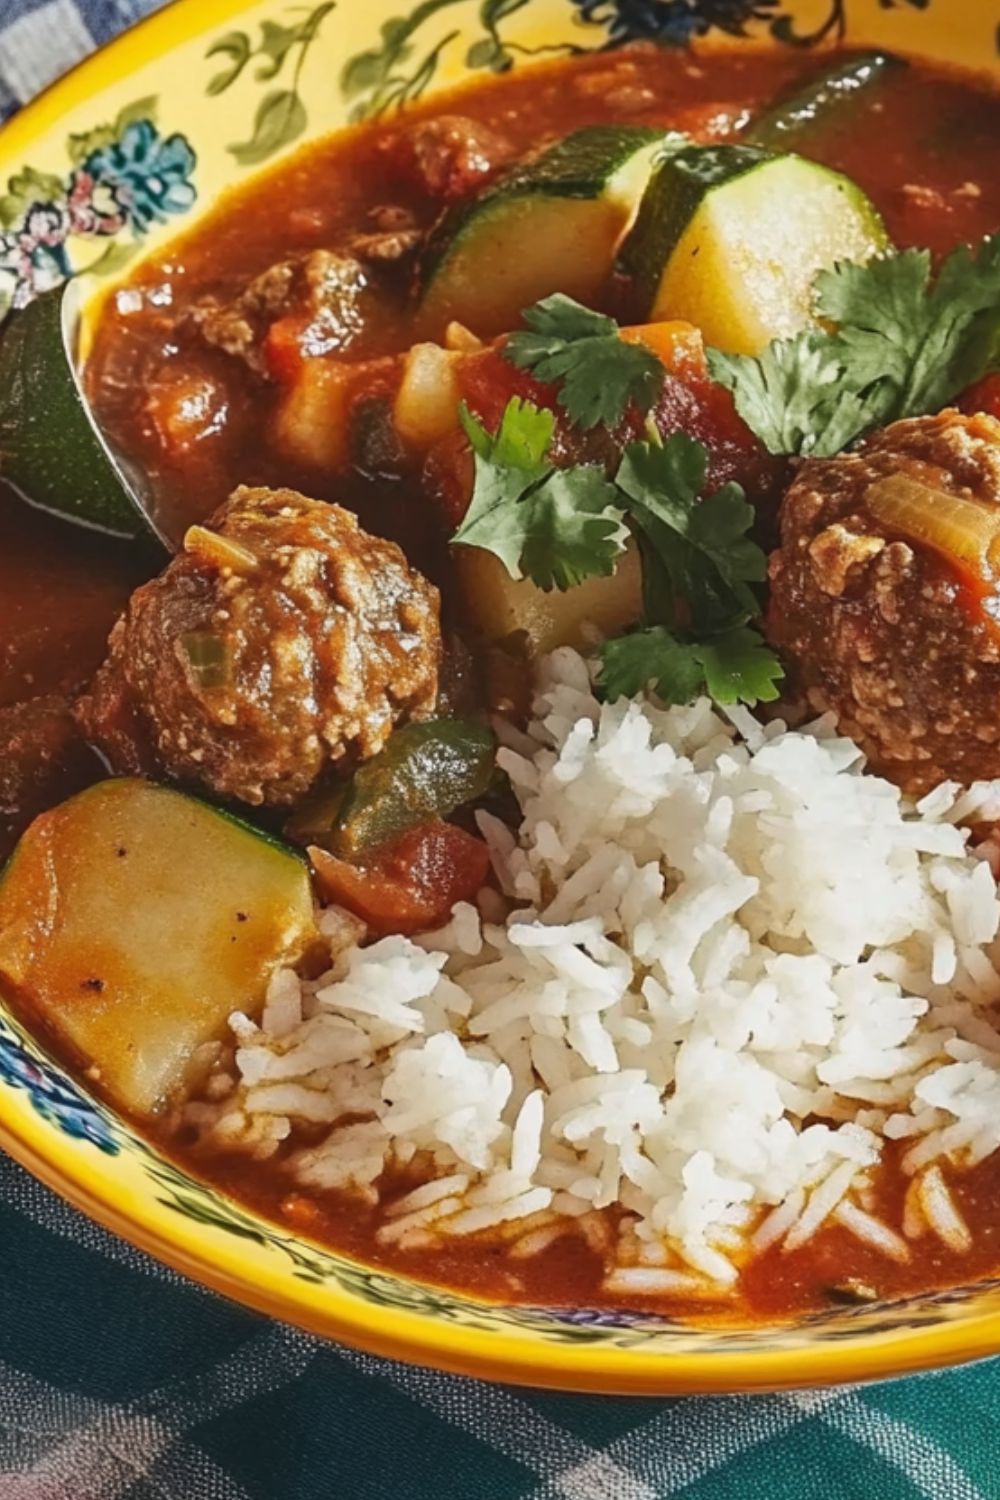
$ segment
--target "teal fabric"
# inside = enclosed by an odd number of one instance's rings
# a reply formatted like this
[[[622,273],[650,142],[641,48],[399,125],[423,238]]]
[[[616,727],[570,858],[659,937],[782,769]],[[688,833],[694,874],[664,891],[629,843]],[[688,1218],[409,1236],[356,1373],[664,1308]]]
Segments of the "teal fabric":
[[[1000,1500],[1000,1363],[860,1389],[741,1398],[626,1400],[533,1393],[415,1369],[334,1347],[251,1314],[187,1283],[77,1215],[11,1162],[0,1161],[0,1500],[668,1500]]]
[[[745,1398],[633,1401],[533,1393],[412,1369],[321,1343],[291,1328],[268,1322],[185,1282],[76,1214],[11,1162],[0,1158],[0,1500],[667,1500],[1000,1500],[1000,1362],[868,1389]],[[152,6],[151,0],[0,0],[0,114],[16,107],[33,89]]]

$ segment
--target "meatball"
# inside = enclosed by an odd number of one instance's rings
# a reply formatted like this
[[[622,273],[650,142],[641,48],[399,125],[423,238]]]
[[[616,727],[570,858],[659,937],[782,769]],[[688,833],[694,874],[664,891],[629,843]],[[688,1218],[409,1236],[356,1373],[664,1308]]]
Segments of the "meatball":
[[[875,769],[917,795],[948,778],[964,783],[1000,774],[1000,577],[994,592],[970,589],[960,561],[916,538],[919,526],[906,533],[883,523],[886,510],[868,490],[873,483],[896,475],[995,512],[1000,505],[1000,424],[993,417],[948,411],[937,416],[899,421],[868,440],[858,451],[835,459],[805,461],[783,500],[779,521],[781,545],[770,560],[769,638],[785,657],[792,680],[813,710],[834,711],[842,731],[862,745]]]
[[[183,550],[158,578],[138,589],[110,636],[110,653],[77,713],[87,733],[119,771],[142,771],[155,767],[184,782],[198,781],[217,794],[253,804],[288,804],[307,792],[330,761],[345,769],[379,751],[398,722],[430,716],[436,703],[440,646],[438,591],[411,567],[396,544],[367,535],[350,512],[290,491],[240,488],[207,525],[188,531]]]
[[[387,138],[384,147],[405,179],[432,198],[449,201],[464,197],[485,185],[512,159],[515,150],[507,139],[482,122],[458,115],[443,115],[409,125]]]

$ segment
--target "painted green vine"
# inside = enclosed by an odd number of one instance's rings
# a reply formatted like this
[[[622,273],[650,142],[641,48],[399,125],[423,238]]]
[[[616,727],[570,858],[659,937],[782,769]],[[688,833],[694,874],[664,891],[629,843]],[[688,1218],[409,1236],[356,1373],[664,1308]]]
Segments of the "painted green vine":
[[[209,96],[220,95],[230,88],[253,61],[257,63],[253,77],[259,82],[278,81],[290,64],[290,76],[287,85],[268,90],[258,105],[249,140],[229,145],[228,149],[241,167],[257,165],[302,136],[308,127],[308,114],[300,88],[303,65],[327,17],[335,8],[336,0],[326,0],[306,13],[301,20],[287,25],[268,19],[260,23],[256,45],[246,31],[233,31],[218,39],[208,50],[206,57],[223,57],[228,61],[207,85]]]
[[[432,83],[447,49],[463,45],[466,68],[504,74],[521,55],[569,55],[641,39],[681,47],[714,32],[740,38],[762,29],[783,45],[804,48],[846,40],[851,0],[828,0],[820,16],[805,29],[783,0],[567,0],[569,12],[581,29],[581,41],[530,47],[512,37],[506,23],[530,4],[530,0],[479,0],[472,26],[468,14],[469,0],[420,0],[409,12],[391,17],[381,24],[379,43],[350,57],[340,72],[340,87],[354,122],[382,117],[417,101]],[[240,165],[254,166],[301,137],[308,127],[308,115],[299,85],[304,61],[337,0],[328,0],[284,24],[269,19],[260,23],[256,44],[246,31],[232,31],[215,42],[207,55],[227,60],[208,85],[209,95],[222,94],[256,61],[255,79],[263,83],[278,79],[289,62],[289,83],[269,90],[260,101],[249,140],[228,147]],[[419,46],[420,34],[437,15],[459,6],[464,10],[453,26],[430,46]],[[934,0],[877,0],[882,9],[928,9]]]
[[[420,97],[433,79],[443,51],[467,32],[465,26],[451,30],[423,55],[417,53],[412,40],[431,17],[463,0],[424,0],[407,15],[390,18],[381,27],[381,45],[353,56],[342,70],[340,82],[344,97],[353,101],[350,116],[353,121],[376,118],[403,107]],[[513,66],[517,55],[571,54],[585,49],[571,44],[529,47],[503,36],[501,24],[523,8],[530,0],[482,0],[477,13],[479,34],[469,42],[465,55],[466,66],[472,70],[486,69],[494,73],[504,73]]]

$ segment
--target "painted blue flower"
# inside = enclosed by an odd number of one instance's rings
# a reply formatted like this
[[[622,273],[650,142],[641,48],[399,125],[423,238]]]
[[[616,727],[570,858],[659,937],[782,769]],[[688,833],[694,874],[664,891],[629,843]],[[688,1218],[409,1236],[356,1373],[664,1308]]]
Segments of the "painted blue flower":
[[[145,232],[154,222],[164,222],[171,215],[185,212],[195,202],[196,190],[190,179],[196,163],[195,153],[186,139],[178,133],[163,139],[150,119],[128,124],[118,139],[91,152],[83,164],[83,169],[97,183],[110,189],[122,213],[137,233]]]
[[[605,26],[613,42],[647,39],[684,46],[716,29],[733,36],[745,35],[749,22],[772,20],[781,0],[575,0],[584,21]]]
[[[96,1105],[52,1068],[31,1056],[14,1032],[0,1021],[0,1080],[12,1087],[27,1091],[34,1109],[44,1119],[72,1138],[88,1141],[108,1155],[117,1155],[121,1147]]]

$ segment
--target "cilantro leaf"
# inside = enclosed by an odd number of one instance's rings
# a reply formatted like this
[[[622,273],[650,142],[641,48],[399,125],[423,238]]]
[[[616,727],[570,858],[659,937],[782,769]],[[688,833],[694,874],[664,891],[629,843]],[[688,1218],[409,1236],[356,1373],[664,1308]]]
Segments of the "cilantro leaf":
[[[728,704],[740,701],[751,705],[775,700],[778,696],[777,683],[784,677],[784,671],[776,656],[756,629],[743,625],[731,629],[718,636],[698,644],[694,649],[697,660],[702,665],[707,692],[719,703]]]
[[[708,640],[686,642],[660,624],[609,640],[602,649],[599,679],[604,696],[612,700],[622,696],[631,697],[651,687],[665,703],[684,704],[706,691],[719,703],[774,701],[778,697],[777,683],[784,675],[781,665],[758,631],[748,626],[738,626]]]
[[[553,413],[514,396],[505,407],[497,433],[492,436],[463,402],[459,411],[460,421],[476,455],[499,466],[524,470],[543,469],[554,431]]]
[[[729,355],[713,348],[706,351],[712,378],[732,392],[739,414],[771,454],[830,456],[842,450],[864,432],[870,421],[879,421],[857,392],[846,385],[843,365],[834,341],[820,333],[806,333],[795,339],[775,341],[757,358]]]
[[[639,533],[643,568],[644,628],[604,644],[600,677],[606,696],[632,695],[652,685],[664,702],[683,703],[706,690],[720,702],[771,700],[778,695],[775,683],[782,675],[781,666],[758,632],[746,623],[760,612],[752,584],[762,582],[766,574],[766,556],[749,535],[755,514],[740,486],[730,482],[703,499],[709,458],[704,446],[680,432],[665,442],[631,443],[625,451],[616,481]]]
[[[517,513],[517,506],[523,494],[548,473],[544,459],[554,428],[553,414],[513,397],[508,403],[496,434],[491,436],[463,403],[459,416],[474,453],[475,479],[473,494],[464,519],[451,540],[456,544],[482,547],[497,554],[513,578],[521,578],[520,560],[524,542],[523,519]]]
[[[705,676],[694,646],[680,641],[663,625],[655,625],[606,641],[602,649],[599,679],[604,696],[612,701],[622,697],[633,697],[652,686],[664,703],[687,703],[704,689]]]
[[[562,293],[547,297],[522,314],[527,330],[510,335],[504,347],[504,355],[519,368],[530,370],[539,380],[561,384],[557,399],[575,425],[588,430],[602,422],[611,427],[620,421],[631,403],[644,413],[652,407],[664,384],[664,367],[652,352],[640,344],[627,343],[620,338],[618,324],[611,318],[592,311]]]
[[[707,499],[699,499],[707,475],[707,453],[703,446],[683,433],[675,433],[663,446],[634,442],[627,447],[615,481],[629,503],[629,511],[669,581],[670,597],[655,614],[670,624],[688,623],[700,631],[742,621],[758,613],[758,603],[750,584],[762,581],[766,574],[766,555],[747,535],[755,515],[739,484],[727,484]],[[681,600],[686,619],[679,619]]]
[[[520,502],[519,511],[525,531],[520,564],[528,577],[540,588],[564,591],[593,576],[610,576],[627,543],[628,534],[616,489],[596,466],[552,470],[539,485]]]
[[[816,286],[818,312],[838,325],[837,344],[853,385],[861,388],[887,378],[894,390],[893,416],[912,416],[938,410],[987,370],[1000,324],[1000,235],[985,240],[974,258],[968,246],[959,246],[943,263],[935,282],[931,285],[931,256],[927,250],[909,250],[888,260],[876,260],[865,266],[845,263],[819,275]]]
[[[464,406],[459,415],[474,452],[475,480],[472,498],[464,520],[451,539],[454,544],[481,548],[495,553],[515,581],[527,576],[542,590],[567,590],[589,577],[611,575],[629,537],[618,492],[600,469],[589,464],[560,469],[545,462],[554,424],[553,414],[515,397],[509,401],[496,434],[492,436]]]
[[[772,343],[760,356],[737,356],[710,349],[708,356],[711,375],[733,393],[736,409],[772,454],[833,456],[873,429],[898,419],[937,412],[991,368],[1000,336],[1000,234],[986,238],[976,255],[963,245],[946,258],[934,280],[929,251],[912,249],[863,264],[843,262],[820,274],[815,284],[817,313],[831,325],[829,331],[811,329],[790,340]]]
[[[628,540],[627,515],[637,529],[643,566],[644,627],[604,644],[600,680],[607,696],[633,695],[652,685],[664,701],[682,703],[707,690],[721,702],[773,700],[782,669],[758,633],[746,623],[759,612],[753,585],[765,577],[765,555],[748,535],[755,515],[740,486],[730,482],[703,499],[709,459],[704,446],[679,432],[666,441],[632,442],[625,450],[614,482],[596,465],[554,466],[547,457],[554,426],[552,414],[516,397],[509,401],[495,435],[463,406],[459,414],[474,454],[475,485],[466,517],[452,538],[453,544],[483,548],[497,555],[515,581],[527,577],[540,589],[568,590],[588,578],[612,574]]]

